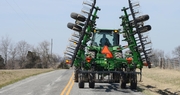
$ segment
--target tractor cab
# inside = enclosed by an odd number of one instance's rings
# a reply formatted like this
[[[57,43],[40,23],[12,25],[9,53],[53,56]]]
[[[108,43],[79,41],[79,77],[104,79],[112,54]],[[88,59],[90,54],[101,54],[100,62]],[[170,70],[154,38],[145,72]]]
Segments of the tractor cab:
[[[119,31],[117,30],[103,29],[96,29],[95,31],[94,29],[93,38],[92,36],[92,41],[91,45],[93,46],[100,47],[109,46],[107,47],[119,46]]]

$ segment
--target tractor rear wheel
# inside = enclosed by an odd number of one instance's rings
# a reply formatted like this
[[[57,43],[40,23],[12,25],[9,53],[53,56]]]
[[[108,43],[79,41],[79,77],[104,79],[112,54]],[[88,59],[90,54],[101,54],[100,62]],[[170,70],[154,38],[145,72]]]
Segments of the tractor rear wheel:
[[[74,82],[78,82],[78,74],[77,70],[75,70],[74,75]]]
[[[89,88],[94,88],[95,87],[95,83],[96,82],[92,81],[90,82],[89,83]]]
[[[95,80],[95,75],[94,74],[90,74],[89,77],[89,88],[94,88],[95,86],[95,81],[94,78]]]
[[[130,84],[130,88],[132,89],[136,89],[137,87],[137,74],[133,74],[132,77]]]
[[[79,74],[79,78],[77,79],[79,79],[78,81],[79,83],[78,82],[79,88],[84,88],[84,84],[83,75],[81,74]]]
[[[122,74],[121,76],[120,83],[120,87],[123,89],[127,88],[126,87],[126,78],[125,74]]]

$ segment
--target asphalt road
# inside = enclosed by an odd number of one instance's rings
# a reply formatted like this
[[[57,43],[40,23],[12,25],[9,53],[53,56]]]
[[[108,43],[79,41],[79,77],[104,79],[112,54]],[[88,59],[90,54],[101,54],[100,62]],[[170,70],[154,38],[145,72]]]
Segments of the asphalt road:
[[[56,70],[51,72],[50,72],[34,76],[15,83],[7,86],[0,89],[0,95],[144,95],[140,92],[135,90],[133,91],[128,88],[126,89],[121,89],[119,88],[119,84],[100,83],[96,83],[95,86],[96,87],[92,89],[88,87],[88,83],[85,84],[85,88],[81,89],[78,88],[78,83],[74,83],[73,78],[73,70]]]
[[[61,92],[64,88],[69,80],[70,77],[72,76],[73,70],[57,70],[50,72],[34,76],[23,80],[18,82],[11,85],[9,85],[0,89],[0,95],[60,95]]]
[[[78,83],[75,83],[71,91],[70,95],[143,95],[142,93],[136,90],[131,90],[128,86],[127,84],[127,89],[121,89],[119,88],[119,84],[117,83],[110,83],[112,84],[106,83],[97,83],[95,84],[95,88],[92,88],[94,89],[88,87],[88,83],[85,84],[85,88],[81,89],[78,88]]]

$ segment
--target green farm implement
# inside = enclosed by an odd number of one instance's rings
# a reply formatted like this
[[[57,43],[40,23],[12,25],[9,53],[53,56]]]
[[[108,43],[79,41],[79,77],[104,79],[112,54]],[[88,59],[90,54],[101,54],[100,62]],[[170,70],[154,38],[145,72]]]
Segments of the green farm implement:
[[[89,88],[94,88],[96,83],[120,83],[120,88],[126,88],[126,84],[130,82],[130,89],[137,89],[137,75],[140,74],[140,81],[141,79],[142,69],[144,65],[145,65],[151,68],[150,58],[151,54],[151,47],[149,47],[151,42],[148,38],[147,31],[151,30],[151,25],[144,25],[143,22],[149,19],[149,15],[144,15],[136,17],[136,11],[133,9],[140,4],[131,3],[131,0],[128,0],[129,6],[128,8],[124,7],[120,10],[123,12],[123,15],[119,17],[122,22],[119,28],[115,29],[102,29],[96,28],[96,21],[99,17],[97,15],[98,11],[100,11],[100,8],[96,6],[96,0],[87,1],[83,2],[83,3],[86,8],[82,9],[81,13],[74,13],[76,12],[71,13],[71,17],[76,21],[73,23],[67,23],[67,27],[75,31],[70,40],[70,46],[68,46],[65,53],[65,57],[67,61],[71,63],[71,66],[73,66],[75,71],[74,74],[74,81],[79,83],[79,88],[84,88],[84,83],[89,83]],[[128,44],[124,45],[120,44],[121,41],[124,41]],[[123,38],[120,39],[121,34]]]

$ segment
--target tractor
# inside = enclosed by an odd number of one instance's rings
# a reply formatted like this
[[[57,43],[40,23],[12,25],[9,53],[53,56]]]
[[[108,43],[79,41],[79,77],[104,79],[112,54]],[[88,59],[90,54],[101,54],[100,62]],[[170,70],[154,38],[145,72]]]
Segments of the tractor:
[[[84,88],[84,83],[89,83],[89,88],[94,88],[96,83],[120,83],[120,86],[122,89],[126,88],[126,84],[130,82],[130,89],[137,89],[137,75],[140,74],[140,81],[142,74],[142,69],[144,65],[151,68],[150,58],[151,54],[151,47],[146,47],[152,42],[148,40],[147,31],[151,30],[151,25],[144,25],[143,22],[149,20],[149,15],[144,15],[136,17],[136,12],[132,9],[140,4],[135,4],[128,0],[129,6],[128,8],[123,7],[122,11],[124,12],[124,15],[120,16],[122,23],[120,23],[121,28],[117,29],[102,29],[96,28],[96,19],[98,19],[97,12],[100,11],[100,8],[96,6],[96,0],[87,1],[83,2],[83,3],[86,8],[82,10],[81,14],[73,12],[71,14],[71,18],[75,19],[75,23],[67,23],[67,27],[75,31],[72,36],[70,40],[70,44],[67,48],[65,53],[65,57],[68,61],[66,62],[71,62],[71,66],[74,66],[74,82],[78,82],[79,88]],[[123,45],[119,42],[125,41],[128,44]],[[129,15],[127,10],[131,10]],[[130,16],[132,16],[132,20],[130,20]],[[120,38],[121,36],[122,34],[122,38]]]

